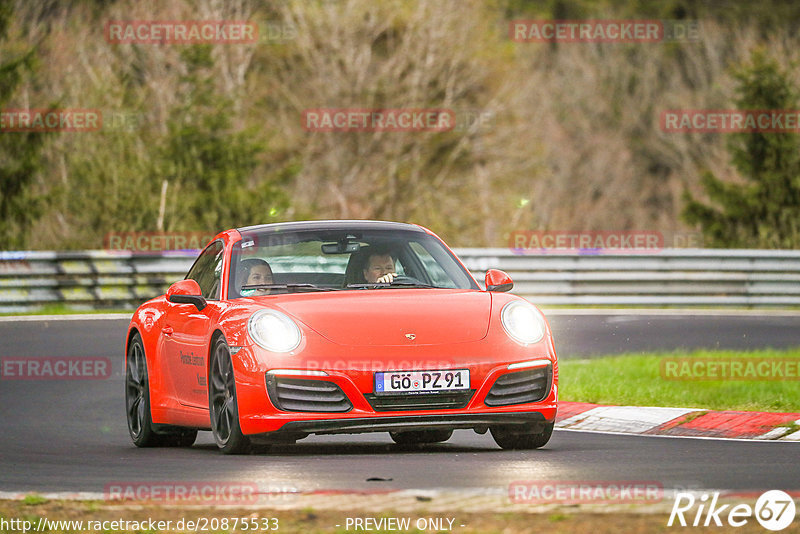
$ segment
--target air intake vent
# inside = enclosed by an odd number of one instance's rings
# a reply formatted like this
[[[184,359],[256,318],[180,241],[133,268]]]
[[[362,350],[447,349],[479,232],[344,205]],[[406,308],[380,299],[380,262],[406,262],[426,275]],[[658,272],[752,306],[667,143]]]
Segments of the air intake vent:
[[[484,401],[487,406],[502,406],[542,401],[549,391],[552,378],[552,367],[548,365],[545,367],[508,373],[500,376],[495,382]]]
[[[366,394],[365,397],[375,411],[381,412],[390,411],[420,410],[459,409],[465,407],[469,402],[475,390],[466,390],[452,393],[432,393],[393,395],[384,395]]]
[[[277,408],[283,411],[337,413],[347,412],[352,409],[352,404],[341,389],[334,383],[323,380],[290,378],[271,375],[267,375],[266,382],[270,399]]]

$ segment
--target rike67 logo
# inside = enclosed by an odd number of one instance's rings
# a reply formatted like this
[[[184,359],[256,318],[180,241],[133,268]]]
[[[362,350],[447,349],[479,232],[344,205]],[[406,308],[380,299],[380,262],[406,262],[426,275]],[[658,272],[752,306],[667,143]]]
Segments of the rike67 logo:
[[[718,504],[719,492],[714,492],[710,499],[708,494],[704,493],[697,499],[693,493],[681,492],[677,494],[667,525],[694,526],[718,526],[741,527],[754,517],[762,527],[771,531],[780,531],[789,526],[794,520],[796,509],[794,501],[790,495],[780,490],[771,490],[760,495],[753,508],[748,504]]]

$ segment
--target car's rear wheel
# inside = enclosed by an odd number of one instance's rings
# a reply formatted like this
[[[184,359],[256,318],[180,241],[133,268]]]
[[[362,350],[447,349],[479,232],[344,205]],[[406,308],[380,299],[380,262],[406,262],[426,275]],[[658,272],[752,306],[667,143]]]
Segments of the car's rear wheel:
[[[215,441],[222,452],[226,454],[242,454],[250,451],[251,441],[242,433],[239,421],[235,381],[230,350],[224,338],[220,337],[215,343],[210,364],[209,379],[209,401],[211,425],[212,431]]]
[[[149,378],[145,354],[141,336],[137,333],[133,337],[129,346],[126,364],[126,416],[129,432],[135,445],[142,447],[165,446],[188,447],[192,445],[196,439],[197,429],[187,429],[153,424],[150,407]]]
[[[537,433],[521,432],[512,426],[508,427],[494,427],[490,428],[491,433],[497,445],[504,449],[536,449],[544,446],[550,440],[554,427],[554,423],[543,424],[543,429]]]
[[[436,429],[434,430],[425,430],[394,432],[390,432],[391,439],[399,445],[409,445],[435,443],[447,441],[452,435],[453,431],[445,429],[445,430]]]

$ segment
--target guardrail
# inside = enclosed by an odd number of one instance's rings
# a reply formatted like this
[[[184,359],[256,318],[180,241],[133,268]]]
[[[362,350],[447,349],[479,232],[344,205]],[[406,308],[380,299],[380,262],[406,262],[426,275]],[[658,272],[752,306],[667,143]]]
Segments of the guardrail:
[[[800,251],[697,249],[664,249],[650,254],[561,254],[519,255],[507,249],[461,249],[456,252],[476,277],[482,277],[486,269],[494,267],[507,271],[515,283],[514,292],[528,297],[535,303],[545,305],[612,306],[680,306],[790,307],[800,305]]]
[[[148,299],[164,293],[170,284],[184,277],[199,251],[156,254],[149,255],[127,252],[86,251],[82,252],[0,252],[0,312],[28,311],[55,304],[64,304],[76,309],[121,308],[133,308]]]
[[[455,249],[455,251],[480,282],[488,268],[507,270],[515,282],[514,292],[542,305],[614,306],[707,306],[774,307],[800,306],[800,251],[727,250],[709,249],[665,249],[649,254],[517,254],[508,249]],[[184,277],[197,252],[171,252],[160,254],[145,254],[126,252],[86,251],[82,252],[0,252],[0,312],[28,311],[54,304],[65,304],[76,309],[133,308],[148,298],[164,293],[169,284]]]

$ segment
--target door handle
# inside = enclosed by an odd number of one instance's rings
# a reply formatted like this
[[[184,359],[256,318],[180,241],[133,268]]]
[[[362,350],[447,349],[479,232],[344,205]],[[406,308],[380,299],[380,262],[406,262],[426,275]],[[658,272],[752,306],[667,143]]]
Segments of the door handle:
[[[165,326],[162,328],[162,332],[167,335],[169,335],[173,334],[174,329],[170,326]]]

